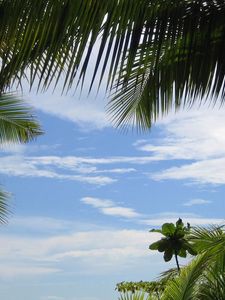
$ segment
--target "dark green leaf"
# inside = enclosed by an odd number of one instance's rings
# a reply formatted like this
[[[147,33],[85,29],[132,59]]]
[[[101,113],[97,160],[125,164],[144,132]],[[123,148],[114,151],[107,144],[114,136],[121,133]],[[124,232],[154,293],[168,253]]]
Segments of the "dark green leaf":
[[[162,227],[162,234],[166,236],[169,236],[174,234],[176,229],[173,223],[164,223]]]

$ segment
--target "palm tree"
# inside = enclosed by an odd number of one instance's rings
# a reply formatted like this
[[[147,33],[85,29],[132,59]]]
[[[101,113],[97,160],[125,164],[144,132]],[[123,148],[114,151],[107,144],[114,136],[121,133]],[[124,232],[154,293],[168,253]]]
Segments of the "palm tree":
[[[42,133],[39,123],[35,120],[31,113],[31,109],[24,104],[22,100],[18,98],[13,94],[8,93],[0,95],[0,145],[2,146],[6,144],[19,143],[26,143],[30,141]],[[0,188],[0,223],[3,223],[7,221],[7,217],[10,211],[8,202],[10,195],[6,192]]]
[[[175,225],[172,223],[165,223],[162,225],[162,229],[153,229],[149,232],[157,232],[165,236],[158,241],[153,243],[149,246],[150,251],[151,250],[157,250],[160,252],[164,252],[164,260],[167,262],[171,260],[174,254],[178,272],[180,272],[180,268],[178,260],[178,256],[185,258],[186,258],[187,254],[188,253],[192,255],[196,255],[196,253],[193,248],[191,243],[187,241],[187,237],[190,232],[190,226],[185,227],[181,219],[178,219],[178,220]]]
[[[196,228],[193,232],[190,238],[195,244],[196,249],[198,249],[198,256],[188,265],[182,269],[180,275],[174,279],[167,282],[167,285],[163,295],[162,300],[177,300],[175,299],[184,300],[194,299],[201,300],[210,300],[208,299],[220,300],[224,299],[225,291],[225,255],[224,251],[225,247],[225,233],[222,227],[212,227],[207,229],[203,228]]]
[[[24,76],[28,81],[31,87],[38,81],[38,89],[47,89],[51,84],[56,85],[61,77],[63,81],[63,90],[70,89],[74,81],[82,84],[91,61],[92,77],[90,81],[90,89],[98,76],[100,84],[105,75],[108,79],[108,88],[111,92],[109,108],[113,121],[122,126],[135,122],[139,128],[149,128],[159,115],[167,113],[171,108],[190,107],[198,98],[201,102],[207,100],[224,102],[224,94],[225,60],[224,56],[225,44],[225,5],[223,0],[115,0],[93,0],[1,0],[0,5],[0,57],[1,61],[0,80],[0,92],[16,83],[22,84]],[[91,55],[96,46],[99,51],[94,64]]]
[[[120,291],[127,293],[132,292],[126,299],[128,300],[139,299],[140,291],[149,294],[149,299],[166,300],[216,300],[224,300],[225,290],[225,234],[224,227],[219,227],[211,226],[207,228],[195,227],[197,228],[192,228],[191,232],[188,236],[188,241],[191,242],[194,248],[198,253],[196,257],[189,263],[185,266],[181,268],[179,274],[172,269],[162,274],[160,278],[153,284],[160,287],[160,291],[158,299],[156,295],[147,287],[151,287],[151,282],[143,284],[142,282],[136,283],[129,283],[123,282],[119,284]]]

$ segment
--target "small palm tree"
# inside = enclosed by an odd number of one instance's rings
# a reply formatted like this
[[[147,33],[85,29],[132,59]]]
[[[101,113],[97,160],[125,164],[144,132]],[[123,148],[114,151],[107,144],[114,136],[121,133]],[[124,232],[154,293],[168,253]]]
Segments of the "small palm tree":
[[[174,255],[178,271],[180,271],[180,268],[178,260],[178,256],[185,258],[189,252],[192,255],[196,255],[196,253],[191,245],[186,238],[190,231],[190,226],[185,227],[181,219],[178,219],[178,220],[175,225],[172,223],[165,223],[163,224],[161,229],[153,229],[149,232],[156,232],[161,233],[164,237],[159,240],[159,241],[152,243],[149,247],[150,250],[157,250],[160,252],[164,252],[164,260],[167,262],[171,260],[173,256]]]

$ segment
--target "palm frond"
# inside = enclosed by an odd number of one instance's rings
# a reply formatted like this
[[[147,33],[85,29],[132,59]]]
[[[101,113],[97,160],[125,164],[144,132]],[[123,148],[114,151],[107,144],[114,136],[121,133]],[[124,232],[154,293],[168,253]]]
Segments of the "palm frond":
[[[198,257],[192,260],[192,262],[185,267],[181,269],[180,275],[178,277],[171,280],[167,282],[166,288],[163,295],[162,300],[187,300],[198,299],[197,297],[199,285],[197,283],[201,278],[206,267],[209,256],[207,255],[198,255]]]
[[[214,255],[218,254],[224,250],[225,246],[225,234],[224,227],[223,225],[219,226],[211,225],[212,226],[204,227],[193,227],[191,231],[191,233],[188,237],[190,241],[194,244],[194,248],[196,248],[197,252],[200,253],[208,252],[214,253]]]
[[[5,192],[4,190],[0,188],[0,224],[3,224],[7,222],[7,219],[10,212],[9,203],[8,204],[10,196],[9,193]]]
[[[199,299],[204,300],[212,300],[210,299],[217,300],[222,300],[224,299],[225,291],[225,271],[221,272],[216,272],[211,268],[210,268],[207,273],[202,280],[199,292]]]
[[[9,143],[25,143],[33,139],[42,133],[39,123],[33,117],[30,109],[23,103],[21,99],[17,98],[14,94],[8,94],[2,94],[0,97],[0,144]]]
[[[177,271],[177,268],[171,268],[161,273],[159,277],[159,282],[164,283],[165,283],[170,280],[178,276],[179,275]]]
[[[153,299],[150,295],[149,295],[143,292],[137,292],[133,293],[129,292],[124,292],[126,293],[121,293],[118,300],[156,300],[155,296]]]
[[[51,83],[56,85],[63,80],[63,91],[71,88],[74,82],[82,84],[87,74],[87,70],[91,70],[92,74],[88,71],[90,88],[98,77],[100,84],[105,75],[108,79],[108,88],[113,88],[114,95],[108,111],[114,114],[114,119],[118,125],[124,126],[134,123],[140,128],[149,128],[161,113],[165,114],[172,108],[177,109],[182,106],[190,106],[198,97],[202,102],[210,95],[207,99],[213,103],[218,100],[223,104],[225,93],[224,85],[225,69],[225,26],[224,22],[225,14],[225,2],[220,0],[205,0],[201,1],[189,0],[110,0],[75,0],[1,0],[0,5],[0,58],[1,62],[0,75],[0,92],[4,91],[16,81],[22,84],[22,78],[28,74],[30,87],[38,80],[38,89],[47,89]],[[91,57],[97,44],[99,50],[94,64]]]

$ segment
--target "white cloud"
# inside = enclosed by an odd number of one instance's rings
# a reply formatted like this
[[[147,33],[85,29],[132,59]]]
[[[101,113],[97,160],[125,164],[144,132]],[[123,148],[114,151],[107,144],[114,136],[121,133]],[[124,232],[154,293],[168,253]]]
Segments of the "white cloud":
[[[140,220],[140,223],[145,224],[151,226],[157,226],[161,227],[163,223],[174,223],[180,218],[182,219],[184,223],[188,223],[187,222],[191,224],[191,226],[197,226],[213,224],[217,224],[219,225],[224,224],[225,220],[224,219],[214,218],[205,218],[193,213],[173,212],[164,212],[150,217],[147,219]]]
[[[149,176],[155,180],[173,179],[180,180],[191,180],[198,183],[204,184],[208,183],[213,184],[225,184],[225,167],[224,169],[225,158],[217,158],[219,159],[214,159],[201,161],[189,164],[183,165],[179,167],[174,167],[158,172]]]
[[[39,157],[30,157],[34,162],[35,164],[50,165],[52,164],[62,168],[68,168],[73,169],[82,164],[93,165],[98,165],[119,164],[141,164],[151,163],[158,160],[158,158],[149,156],[124,156],[108,157],[98,158],[90,157],[68,156],[61,157],[57,156],[41,156]]]
[[[85,204],[90,205],[96,208],[101,208],[112,207],[114,204],[114,202],[110,200],[104,199],[95,198],[91,197],[84,197],[80,200]]]
[[[213,202],[208,200],[202,199],[192,199],[188,201],[183,204],[185,206],[190,206],[199,205],[203,205],[212,203]]]
[[[148,143],[148,140],[146,139],[140,139],[133,143],[133,147],[134,145],[136,147],[141,145],[144,144]]]
[[[225,156],[225,120],[224,118],[225,108],[206,109],[202,108],[198,109],[194,108],[188,111],[180,111],[176,114],[170,114],[158,124],[163,131],[165,137],[158,140],[158,145],[146,142],[136,145],[139,150],[150,152],[159,157],[171,160],[175,159],[194,160],[201,160]]]
[[[154,251],[149,251],[147,246],[159,239],[161,235],[157,233],[150,233],[146,230],[122,229],[113,229],[101,228],[89,230],[65,230],[64,234],[49,235],[49,230],[52,226],[48,226],[45,236],[39,236],[29,233],[25,230],[20,232],[0,235],[0,262],[2,271],[0,274],[0,278],[14,278],[39,276],[43,276],[56,273],[80,275],[80,271],[84,274],[108,274],[111,272],[119,272],[125,269],[140,267],[140,264],[146,265],[150,260],[150,256],[154,255],[154,259],[151,260],[152,264],[162,261],[161,255]],[[194,225],[211,224],[220,224],[224,220],[214,219],[205,219],[192,214],[176,213],[164,213],[142,221],[143,224],[150,226],[160,226],[165,222],[175,222],[180,216],[186,223],[187,221]],[[53,224],[53,228],[59,227],[59,220],[52,219],[47,221]],[[32,220],[24,218],[24,223],[30,224]],[[68,225],[66,220],[62,221],[62,226]],[[36,220],[43,220],[43,217],[36,217]],[[29,230],[35,232],[33,227]]]
[[[0,150],[3,152],[15,154],[16,152],[16,154],[20,154],[24,152],[26,150],[27,146],[23,144],[6,143],[4,143],[0,145]]]
[[[145,231],[137,230],[112,230],[100,230],[76,232],[56,236],[52,237],[38,238],[34,236],[30,237],[24,237],[16,235],[0,235],[0,242],[2,246],[0,249],[0,261],[3,272],[0,273],[0,277],[4,277],[32,276],[36,276],[60,272],[80,272],[81,268],[83,272],[94,272],[95,274],[99,272],[108,272],[113,269],[119,270],[119,269],[130,266],[133,259],[138,260],[144,258],[148,259],[150,255],[156,255],[148,250],[149,243],[156,241],[160,235],[156,233],[152,235]],[[77,267],[79,264],[80,268]]]
[[[159,160],[182,160],[191,161],[184,164],[179,162],[180,166],[172,167],[150,175],[150,177],[155,180],[171,179],[176,180],[182,179],[189,180],[200,183],[225,184],[225,172],[223,167],[225,160],[225,117],[224,119],[225,107],[221,108],[207,109],[204,106],[198,109],[196,107],[188,111],[181,111],[176,114],[170,114],[159,122],[159,126],[162,131],[160,139],[154,140],[154,143],[145,141],[138,141],[135,145],[139,150],[151,153],[152,157]]]
[[[135,211],[134,209],[130,208],[123,207],[117,206],[113,207],[102,208],[101,210],[103,214],[114,216],[118,216],[128,218],[133,218],[140,217],[140,214]]]
[[[68,120],[77,124],[82,128],[86,130],[100,129],[111,126],[106,113],[105,108],[106,102],[103,95],[101,94],[98,95],[98,100],[89,98],[89,100],[84,96],[82,96],[82,99],[78,99],[80,95],[68,96],[70,95],[60,97],[55,94],[51,94],[50,92],[45,93],[46,97],[42,94],[42,95],[38,94],[38,95],[33,94],[29,96],[31,104],[36,108],[44,112],[65,120]]]
[[[211,218],[197,218],[183,217],[182,219],[184,223],[189,223],[193,226],[210,225],[221,225],[225,223],[225,219]],[[142,220],[141,223],[144,224],[151,226],[160,226],[165,223],[174,223],[179,219],[174,217],[172,218],[162,218],[150,219]]]
[[[110,184],[117,181],[117,178],[112,178],[111,175],[117,176],[137,171],[136,169],[127,167],[122,168],[117,166],[109,169],[101,169],[100,165],[121,164],[142,164],[149,163],[155,160],[155,158],[147,157],[116,157],[98,158],[90,157],[68,156],[28,156],[16,153],[17,154],[0,157],[1,166],[0,173],[11,176],[32,177],[42,177],[55,179],[70,180],[97,185],[103,185]]]
[[[127,218],[136,218],[141,216],[141,214],[137,213],[134,209],[126,207],[123,207],[116,205],[116,203],[110,200],[106,199],[102,199],[90,197],[85,197],[80,200],[85,204],[90,205],[94,207],[99,209],[100,212],[106,215],[117,216]]]
[[[107,176],[86,176],[78,174],[69,174],[59,173],[52,169],[40,168],[41,163],[39,165],[40,160],[28,157],[16,156],[7,156],[3,157],[0,157],[1,166],[0,173],[3,174],[12,176],[31,177],[42,177],[54,179],[70,180],[75,181],[91,184],[97,185],[101,185],[110,184],[116,181],[116,179],[111,178]],[[77,170],[79,173],[79,168]]]
[[[114,168],[116,169],[100,170],[96,170],[95,173],[109,173],[122,174],[134,172],[137,170],[133,168]]]

